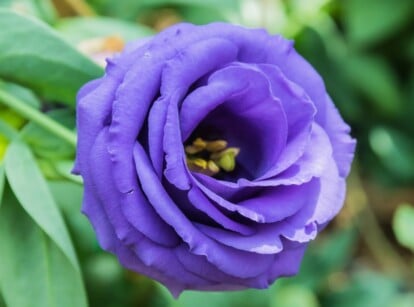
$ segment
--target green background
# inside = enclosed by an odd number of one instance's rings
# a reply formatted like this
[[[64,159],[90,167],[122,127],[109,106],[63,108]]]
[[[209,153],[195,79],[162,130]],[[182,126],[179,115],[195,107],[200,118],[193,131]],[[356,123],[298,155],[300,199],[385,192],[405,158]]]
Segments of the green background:
[[[122,0],[0,0],[0,199],[0,307],[84,307],[163,306],[186,307],[220,306],[227,307],[414,307],[414,89],[414,0]],[[261,27],[295,40],[295,47],[321,74],[331,95],[344,118],[352,126],[352,134],[358,141],[357,153],[349,179],[346,204],[340,214],[309,248],[297,277],[278,280],[270,289],[223,293],[184,292],[177,301],[160,285],[144,277],[122,269],[114,256],[102,251],[86,218],[80,214],[82,183],[80,179],[70,174],[74,156],[74,108],[76,92],[84,82],[102,75],[103,69],[92,60],[98,57],[94,48],[110,37],[111,48],[137,38],[149,36],[180,20],[203,24],[214,21],[225,21],[252,27]]]

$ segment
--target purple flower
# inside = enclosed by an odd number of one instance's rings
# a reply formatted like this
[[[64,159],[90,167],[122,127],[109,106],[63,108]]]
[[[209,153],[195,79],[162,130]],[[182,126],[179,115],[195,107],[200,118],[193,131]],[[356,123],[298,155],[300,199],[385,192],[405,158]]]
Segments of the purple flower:
[[[75,171],[83,176],[85,187],[83,210],[95,228],[101,247],[117,255],[125,267],[156,279],[166,285],[175,296],[185,289],[210,290],[231,290],[268,287],[276,278],[296,274],[308,243],[342,208],[345,192],[345,181],[353,156],[355,143],[349,135],[349,127],[344,123],[325,90],[321,76],[293,49],[293,44],[280,36],[272,36],[262,30],[253,30],[227,24],[217,23],[203,26],[184,24],[173,26],[146,42],[133,44],[109,63],[104,77],[86,84],[78,94],[77,121],[79,139]]]

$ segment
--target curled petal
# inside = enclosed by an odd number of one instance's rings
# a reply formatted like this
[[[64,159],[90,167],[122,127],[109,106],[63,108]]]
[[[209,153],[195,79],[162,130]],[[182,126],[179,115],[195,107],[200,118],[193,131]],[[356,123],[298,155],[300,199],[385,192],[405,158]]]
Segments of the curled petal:
[[[273,257],[269,255],[261,255],[253,254],[241,251],[236,251],[227,247],[218,244],[201,233],[178,209],[176,205],[162,188],[154,172],[148,168],[148,160],[139,144],[135,144],[134,153],[136,166],[140,168],[138,174],[144,193],[154,206],[154,208],[164,221],[172,226],[183,241],[187,243],[191,252],[197,255],[202,255],[206,257],[208,261],[227,274],[237,277],[245,278],[254,277],[265,272],[270,265]]]

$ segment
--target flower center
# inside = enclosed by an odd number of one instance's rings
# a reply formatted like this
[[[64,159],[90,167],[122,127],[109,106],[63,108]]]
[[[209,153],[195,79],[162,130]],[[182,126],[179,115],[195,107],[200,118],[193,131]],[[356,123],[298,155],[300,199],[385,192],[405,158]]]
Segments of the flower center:
[[[234,170],[236,165],[236,158],[240,151],[240,149],[236,147],[228,147],[227,141],[223,140],[216,140],[208,141],[201,138],[197,138],[189,145],[185,146],[186,158],[187,165],[191,171],[202,173],[209,176],[214,176],[222,171],[226,172],[230,172]]]

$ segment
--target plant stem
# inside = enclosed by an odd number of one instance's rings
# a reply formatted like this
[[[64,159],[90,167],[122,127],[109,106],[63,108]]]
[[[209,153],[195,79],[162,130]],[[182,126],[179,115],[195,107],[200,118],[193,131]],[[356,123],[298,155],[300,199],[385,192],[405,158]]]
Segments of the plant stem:
[[[353,184],[350,193],[356,194],[353,196],[354,205],[359,211],[356,221],[362,238],[375,259],[385,272],[408,279],[409,279],[410,269],[402,257],[394,248],[382,229],[370,204],[369,198],[362,185],[362,181],[359,176],[357,167],[354,163],[354,171],[351,176]]]
[[[26,119],[30,120],[55,135],[74,147],[76,147],[77,142],[77,138],[75,133],[69,129],[58,123],[43,113],[35,109],[19,99],[0,89],[0,103],[4,104]]]
[[[80,16],[94,16],[96,15],[95,11],[91,8],[89,4],[82,0],[64,0],[73,10],[77,14]]]

